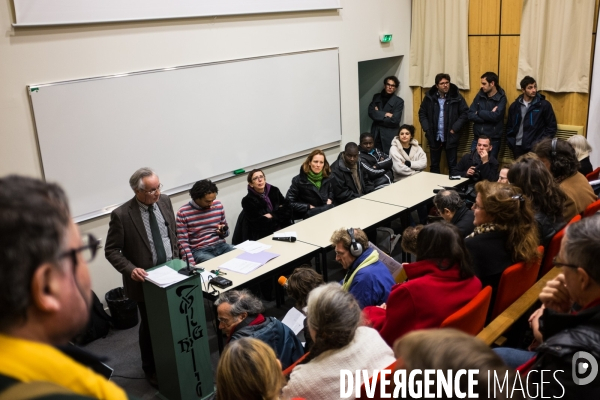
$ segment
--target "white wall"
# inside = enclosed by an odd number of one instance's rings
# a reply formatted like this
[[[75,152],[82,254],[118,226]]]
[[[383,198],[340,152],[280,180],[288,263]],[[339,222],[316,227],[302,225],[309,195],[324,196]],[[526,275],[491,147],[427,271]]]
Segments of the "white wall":
[[[411,15],[411,0],[342,0],[343,9],[339,11],[289,13],[271,15],[212,18],[195,18],[153,22],[123,23],[47,28],[14,29],[10,26],[14,20],[11,0],[4,0],[0,6],[0,81],[0,176],[15,173],[38,177],[42,176],[32,115],[25,89],[27,85],[191,64],[331,47],[340,47],[340,81],[342,116],[342,142],[356,141],[360,132],[359,113],[358,62],[387,57],[404,56],[399,78],[404,83],[398,95],[405,99],[404,121],[411,123],[412,114],[412,96],[408,83]],[[240,201],[246,192],[244,176],[221,182],[219,198],[223,201],[232,230],[241,208]],[[105,292],[121,284],[121,277],[101,255],[90,266],[94,291],[102,298]],[[300,159],[265,169],[268,181],[286,192],[292,177],[299,172]],[[106,239],[109,218],[105,217],[80,224],[82,230]],[[392,45],[381,46],[377,36],[384,32],[394,34]],[[185,193],[173,197],[175,210],[187,201],[189,197]],[[196,150],[197,157],[204,151],[227,153],[227,144],[225,139],[221,148]],[[235,96],[235,76],[222,85]],[[180,143],[172,143],[181,150],[183,158],[194,153]],[[336,159],[338,150],[327,151],[329,161]],[[270,106],[275,113],[278,106],[276,100]],[[182,168],[194,160],[182,161]],[[281,90],[286,90],[285,82],[281,82]],[[78,151],[75,147],[64,151]],[[146,165],[152,167],[152,159]],[[302,121],[289,121],[296,124]]]

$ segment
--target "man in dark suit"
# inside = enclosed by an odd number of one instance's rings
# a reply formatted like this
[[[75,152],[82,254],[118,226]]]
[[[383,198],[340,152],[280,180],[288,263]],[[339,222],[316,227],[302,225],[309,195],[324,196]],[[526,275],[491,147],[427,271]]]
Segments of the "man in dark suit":
[[[161,185],[158,177],[150,168],[140,168],[131,177],[129,181],[131,187],[135,194],[134,198],[120,206],[112,212],[105,248],[105,255],[107,259],[123,276],[123,282],[126,295],[137,302],[141,318],[139,333],[139,342],[142,360],[142,367],[150,383],[156,386],[156,372],[148,324],[146,306],[144,300],[142,284],[147,274],[146,270],[170,260],[179,256],[176,237],[174,232],[175,224],[174,211],[170,199],[165,195],[161,195]]]

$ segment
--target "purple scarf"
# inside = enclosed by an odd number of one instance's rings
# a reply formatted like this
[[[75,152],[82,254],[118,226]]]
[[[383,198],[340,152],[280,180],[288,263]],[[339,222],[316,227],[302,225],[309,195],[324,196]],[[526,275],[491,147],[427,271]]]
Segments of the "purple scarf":
[[[255,190],[249,185],[248,186],[248,192],[257,196],[266,202],[267,208],[267,209],[269,213],[273,211],[273,206],[268,196],[271,186],[270,184],[266,183],[265,188],[263,193],[259,193]]]

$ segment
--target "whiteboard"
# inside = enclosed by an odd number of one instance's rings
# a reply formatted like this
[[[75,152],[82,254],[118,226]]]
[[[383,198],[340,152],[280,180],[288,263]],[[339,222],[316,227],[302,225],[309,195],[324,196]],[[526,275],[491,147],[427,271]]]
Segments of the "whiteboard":
[[[14,0],[16,19],[16,26],[47,25],[77,24],[122,21],[127,21],[214,16],[317,10],[341,9],[340,0],[190,0],[59,0]]]
[[[128,184],[130,175],[140,167],[152,167],[161,178],[165,194],[183,191],[199,179],[230,177],[234,170],[260,165],[264,166],[303,154],[312,149],[339,144],[341,137],[338,49],[322,50],[140,72],[97,78],[28,86],[35,122],[45,180],[60,183],[70,198],[72,213],[78,222],[105,214],[132,197],[133,193]]]

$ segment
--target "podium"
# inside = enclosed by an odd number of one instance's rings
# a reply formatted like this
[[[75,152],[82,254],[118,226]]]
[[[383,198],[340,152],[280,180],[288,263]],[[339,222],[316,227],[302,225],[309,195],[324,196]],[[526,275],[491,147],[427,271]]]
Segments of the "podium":
[[[150,282],[144,282],[143,288],[159,387],[159,397],[169,400],[194,399],[205,399],[215,393],[208,341],[208,329],[205,317],[202,290],[199,275],[193,275],[164,289]],[[187,265],[177,258],[155,268],[166,265],[177,271]]]

